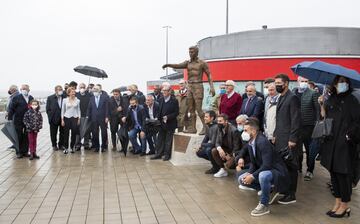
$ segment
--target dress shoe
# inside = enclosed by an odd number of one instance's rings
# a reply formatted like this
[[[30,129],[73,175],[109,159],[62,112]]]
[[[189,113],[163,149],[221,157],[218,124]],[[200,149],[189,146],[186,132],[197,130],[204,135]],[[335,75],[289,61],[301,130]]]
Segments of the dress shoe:
[[[154,151],[150,151],[145,155],[154,155],[156,153]]]
[[[93,150],[95,151],[93,152],[99,152],[99,149],[97,148]]]
[[[214,174],[218,172],[220,170],[217,168],[211,167],[213,168],[208,169],[210,170],[205,171],[205,174]]]
[[[104,152],[108,149],[103,148],[102,147],[101,152]]]
[[[40,159],[40,158],[35,152],[33,155],[34,160],[35,159]]]
[[[27,153],[25,153],[24,152],[23,157],[29,157],[31,156]]]
[[[136,155],[142,153],[140,151],[136,151],[132,154]]]
[[[141,156],[145,156],[147,154],[145,152],[141,152],[140,155]]]
[[[161,159],[161,156],[160,155],[156,155],[152,157],[149,159],[154,160]]]
[[[163,159],[163,161],[169,161],[171,157],[169,156],[165,156]]]
[[[29,160],[33,160],[34,158],[32,154],[31,154],[29,158]]]
[[[116,151],[117,149],[115,145],[113,148],[112,146],[112,151]]]
[[[54,146],[53,149],[54,151],[58,151],[59,150],[58,147]]]
[[[24,157],[20,154],[18,154],[17,157],[19,159],[23,158]]]

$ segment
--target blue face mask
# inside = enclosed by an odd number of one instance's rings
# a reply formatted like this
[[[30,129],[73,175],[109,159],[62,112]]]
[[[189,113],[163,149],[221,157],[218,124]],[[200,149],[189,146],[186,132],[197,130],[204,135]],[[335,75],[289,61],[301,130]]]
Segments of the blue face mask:
[[[240,132],[242,132],[244,127],[242,126],[244,125],[237,125],[237,130]]]
[[[347,91],[348,91],[349,87],[348,83],[344,82],[342,83],[338,83],[336,87],[338,94],[343,93]]]
[[[221,94],[225,94],[226,92],[226,90],[224,89],[220,89],[219,92]]]

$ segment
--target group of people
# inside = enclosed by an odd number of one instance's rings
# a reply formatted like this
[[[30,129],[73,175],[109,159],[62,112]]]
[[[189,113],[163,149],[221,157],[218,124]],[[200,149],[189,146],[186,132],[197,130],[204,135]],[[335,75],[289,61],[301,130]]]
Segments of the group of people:
[[[290,204],[296,202],[298,174],[302,172],[303,148],[305,148],[307,170],[304,176],[304,181],[310,181],[314,176],[315,158],[320,156],[322,165],[330,172],[331,180],[329,184],[335,198],[334,206],[326,214],[338,218],[351,214],[349,205],[352,189],[359,182],[359,128],[360,116],[358,94],[351,87],[351,81],[344,77],[338,76],[324,94],[320,95],[321,89],[303,77],[298,77],[298,86],[292,90],[289,89],[290,79],[286,74],[280,74],[272,78],[264,81],[263,93],[257,91],[255,83],[247,82],[243,96],[235,91],[236,82],[229,80],[220,86],[219,94],[214,96],[211,110],[199,115],[206,128],[199,134],[206,134],[196,154],[200,157],[209,160],[212,166],[206,173],[218,178],[228,176],[230,169],[235,169],[240,189],[249,190],[254,189],[259,191],[260,203],[251,213],[254,217],[270,213],[269,205],[281,196],[277,202],[281,204]],[[117,150],[117,136],[120,135],[121,150],[127,150],[127,141],[131,142],[133,153],[141,156],[152,155],[151,160],[162,159],[167,162],[171,157],[173,138],[176,128],[179,132],[196,133],[194,121],[196,117],[194,104],[191,112],[187,107],[189,94],[197,99],[189,89],[190,82],[179,80],[180,91],[175,95],[170,84],[165,82],[160,86],[155,86],[154,92],[145,96],[135,85],[128,86],[126,93],[121,93],[120,89],[112,89],[111,96],[99,85],[71,82],[63,87],[59,85],[54,88],[54,93],[47,98],[46,107],[53,150],[62,150],[64,154],[73,153],[81,149],[105,152],[108,148],[108,126],[110,126],[112,149]],[[19,141],[19,147],[16,152],[18,158],[27,157],[38,159],[36,152],[36,142],[37,134],[42,127],[42,117],[39,102],[30,95],[29,85],[22,85],[18,92],[16,85],[9,88],[10,101],[8,108],[8,119],[14,121]],[[319,120],[330,119],[332,123],[331,135],[313,139],[312,133]],[[84,122],[92,125],[82,133],[80,128]]]
[[[290,204],[296,202],[296,197],[298,174],[302,172],[303,155],[305,148],[306,162],[306,172],[304,176],[304,181],[310,181],[314,176],[315,161],[317,157],[321,160],[321,164],[329,171],[331,178],[329,185],[335,198],[334,206],[326,214],[331,217],[340,218],[351,214],[349,205],[352,189],[358,185],[360,169],[359,132],[360,120],[359,93],[351,88],[351,80],[338,75],[329,87],[325,87],[324,94],[320,94],[322,88],[302,77],[298,77],[298,86],[291,90],[289,89],[290,79],[286,74],[280,74],[272,78],[264,81],[264,88],[263,93],[257,91],[254,82],[246,82],[245,94],[241,95],[234,91],[235,83],[231,80],[226,81],[220,88],[219,94],[214,98],[211,110],[205,112],[206,134],[196,153],[198,157],[210,160],[211,168],[205,172],[217,178],[228,176],[230,169],[235,169],[236,177],[240,189],[247,190],[257,190],[260,197],[260,201],[257,207],[250,214],[254,216],[260,216],[270,213],[269,205],[276,201],[280,204]],[[332,122],[331,134],[319,138],[312,135],[316,126],[320,124],[325,119]]]

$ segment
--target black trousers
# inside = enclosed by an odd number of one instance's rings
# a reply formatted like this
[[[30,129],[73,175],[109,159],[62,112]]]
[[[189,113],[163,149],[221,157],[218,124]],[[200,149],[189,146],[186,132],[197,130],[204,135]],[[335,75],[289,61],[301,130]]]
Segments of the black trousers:
[[[71,137],[70,148],[73,149],[76,143],[76,136],[79,135],[79,130],[78,119],[80,118],[73,118],[75,117],[67,118],[65,116],[64,120],[65,124],[64,131],[64,143],[63,145],[67,150],[69,146],[69,140],[70,130],[71,132]]]
[[[343,174],[332,172],[330,172],[333,189],[335,198],[341,198],[341,201],[345,203],[350,202],[351,200],[352,188],[352,184],[351,175],[349,174]]]
[[[156,155],[160,156],[171,157],[172,148],[172,144],[173,140],[174,130],[165,130],[161,128],[158,135],[156,147]]]
[[[50,123],[50,135],[53,148],[54,147],[58,147],[60,150],[63,146],[64,142],[64,128],[60,125],[62,124],[54,124]],[[59,140],[57,143],[57,137],[59,131]]]
[[[310,162],[309,158],[310,152],[310,147],[312,140],[311,136],[314,128],[314,126],[310,125],[308,126],[302,126],[300,129],[300,138],[298,150],[299,150],[298,158],[299,160],[299,170],[302,170],[303,154],[303,148],[302,146],[304,145],[306,153],[306,162],[308,170],[309,172]]]
[[[119,130],[120,120],[119,121],[111,120],[110,123],[111,138],[112,142],[112,146],[115,147],[116,147],[116,141],[117,131]]]
[[[28,138],[25,126],[23,125],[16,125],[15,128],[18,138],[19,144],[19,148],[16,152],[17,155],[24,155],[28,153]]]
[[[97,150],[100,148],[99,136],[100,128],[101,130],[101,134],[102,142],[101,149],[107,149],[108,145],[107,125],[105,122],[106,121],[101,122],[97,121],[93,121],[92,124],[92,148],[93,148]]]

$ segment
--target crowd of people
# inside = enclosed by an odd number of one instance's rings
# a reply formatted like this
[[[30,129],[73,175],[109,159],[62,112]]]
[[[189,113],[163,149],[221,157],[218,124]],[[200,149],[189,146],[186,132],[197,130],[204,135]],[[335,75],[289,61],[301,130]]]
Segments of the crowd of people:
[[[306,170],[304,181],[311,181],[314,177],[315,159],[320,159],[323,166],[329,171],[331,178],[329,185],[335,198],[334,206],[327,212],[328,216],[338,218],[346,215],[350,216],[351,189],[356,187],[359,180],[359,128],[360,116],[358,94],[351,87],[351,81],[339,75],[331,85],[322,91],[320,87],[302,77],[298,77],[298,86],[290,91],[289,87],[290,81],[288,75],[280,74],[264,81],[264,88],[262,92],[258,91],[254,82],[247,82],[243,96],[235,91],[236,82],[229,80],[220,86],[219,93],[215,96],[210,110],[206,111],[201,119],[207,125],[203,140],[196,153],[199,157],[210,161],[212,167],[204,173],[220,178],[229,175],[229,170],[234,169],[240,190],[257,190],[260,197],[259,205],[250,213],[255,217],[270,213],[269,205],[276,201],[281,204],[290,204],[296,202],[298,174],[302,172],[304,149],[306,157]],[[184,79],[179,81],[180,92],[175,94],[169,83],[165,82],[160,86],[156,86],[153,93],[144,95],[135,84],[128,86],[125,92],[115,89],[109,94],[99,85],[71,82],[63,86],[57,85],[54,89],[54,93],[47,98],[46,109],[49,124],[52,147],[54,151],[61,150],[64,154],[73,153],[82,149],[97,152],[107,152],[109,145],[108,130],[109,125],[112,150],[125,151],[131,141],[132,153],[141,156],[152,155],[151,160],[162,159],[166,161],[171,159],[174,131],[192,133],[196,130],[192,121],[197,115],[189,113],[187,97],[189,93],[188,84]],[[14,121],[19,142],[19,146],[16,152],[18,158],[28,157],[32,160],[40,158],[36,152],[36,142],[37,134],[42,127],[42,117],[39,102],[30,95],[29,85],[22,85],[18,92],[16,85],[9,88],[10,101],[8,108],[8,119]],[[314,128],[322,120],[330,120],[332,125],[331,134],[320,138],[313,137]],[[91,124],[89,129],[82,130],[86,123]],[[116,147],[119,140],[122,147]]]

